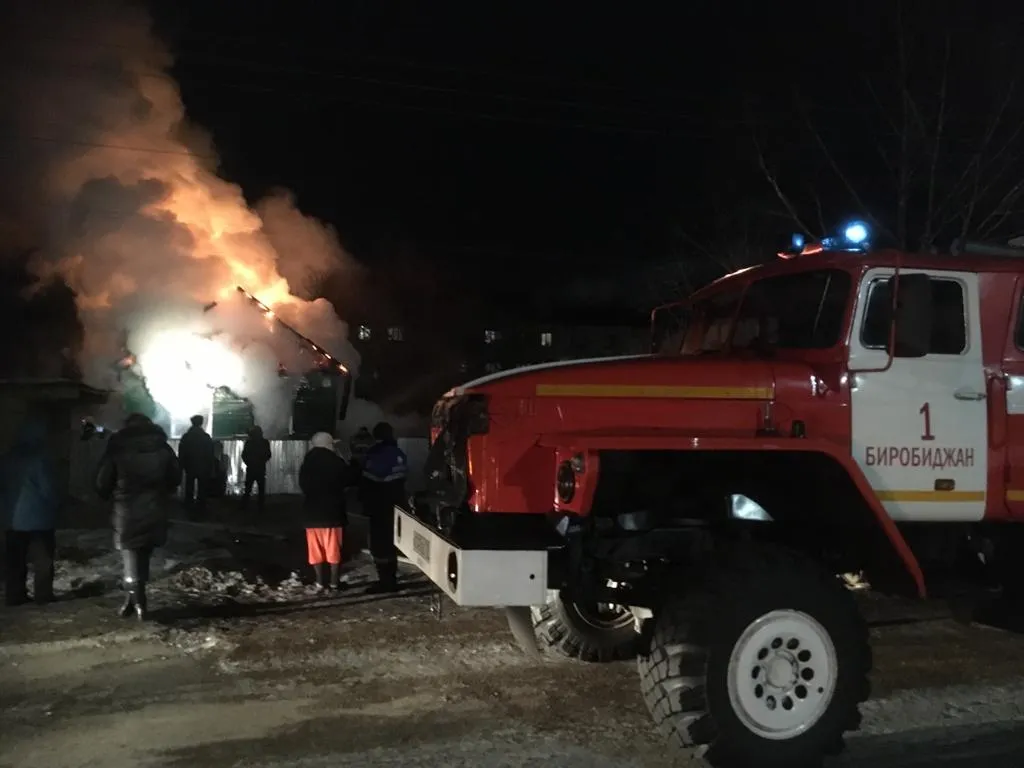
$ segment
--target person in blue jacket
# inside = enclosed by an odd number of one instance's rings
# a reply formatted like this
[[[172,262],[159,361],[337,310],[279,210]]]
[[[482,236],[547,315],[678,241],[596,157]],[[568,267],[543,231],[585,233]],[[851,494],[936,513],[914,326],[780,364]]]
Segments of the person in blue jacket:
[[[33,598],[38,605],[54,600],[54,561],[56,545],[55,531],[61,500],[55,469],[47,451],[47,433],[43,422],[30,420],[22,424],[12,450],[0,461],[0,497],[2,501],[2,518],[5,522],[6,588],[5,601],[9,606],[28,602],[27,586],[28,564],[31,556],[34,571]]]
[[[407,456],[398,446],[392,426],[384,421],[375,426],[372,433],[376,442],[367,452],[363,461],[360,493],[364,511],[369,519],[370,547],[378,575],[378,582],[368,588],[367,593],[389,593],[397,590],[397,550],[394,544],[394,506],[406,504],[405,484],[408,468]]]

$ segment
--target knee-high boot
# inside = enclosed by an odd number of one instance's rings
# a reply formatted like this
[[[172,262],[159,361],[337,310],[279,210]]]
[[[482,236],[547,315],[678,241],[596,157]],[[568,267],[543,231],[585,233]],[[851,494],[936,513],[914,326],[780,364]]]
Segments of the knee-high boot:
[[[124,579],[125,599],[120,612],[124,618],[134,613],[140,620],[146,618],[147,603],[145,589],[148,578],[149,564],[149,550],[127,550],[122,550],[122,556],[124,568]]]

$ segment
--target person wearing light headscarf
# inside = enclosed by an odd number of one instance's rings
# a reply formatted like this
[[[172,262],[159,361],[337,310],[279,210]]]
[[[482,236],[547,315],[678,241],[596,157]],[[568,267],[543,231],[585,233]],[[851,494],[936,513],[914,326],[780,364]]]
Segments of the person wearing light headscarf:
[[[354,483],[350,466],[335,450],[334,439],[328,432],[318,432],[311,438],[311,447],[304,458],[299,475],[299,483],[303,494],[302,519],[306,532],[308,563],[313,568],[317,586],[320,590],[340,588],[341,550],[344,529],[347,524],[346,489]]]

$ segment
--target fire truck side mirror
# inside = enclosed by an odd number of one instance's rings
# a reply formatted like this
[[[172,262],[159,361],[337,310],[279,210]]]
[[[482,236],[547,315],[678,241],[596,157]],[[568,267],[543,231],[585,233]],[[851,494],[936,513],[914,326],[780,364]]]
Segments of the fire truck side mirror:
[[[928,275],[919,273],[912,274],[900,274],[895,278],[897,289],[894,320],[895,324],[895,340],[892,356],[902,358],[916,358],[926,356],[929,350],[932,330],[932,292]]]

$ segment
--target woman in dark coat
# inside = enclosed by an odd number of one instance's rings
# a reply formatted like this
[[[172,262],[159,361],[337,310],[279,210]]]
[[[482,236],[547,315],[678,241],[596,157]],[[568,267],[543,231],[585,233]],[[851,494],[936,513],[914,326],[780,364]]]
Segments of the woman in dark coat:
[[[165,543],[171,497],[181,482],[181,467],[164,431],[142,414],[133,414],[127,418],[124,428],[112,435],[98,469],[95,482],[97,493],[105,500],[113,500],[113,522],[115,546],[122,554],[126,597],[120,615],[127,616],[134,612],[140,620],[145,618],[147,607],[145,591],[153,549]]]

